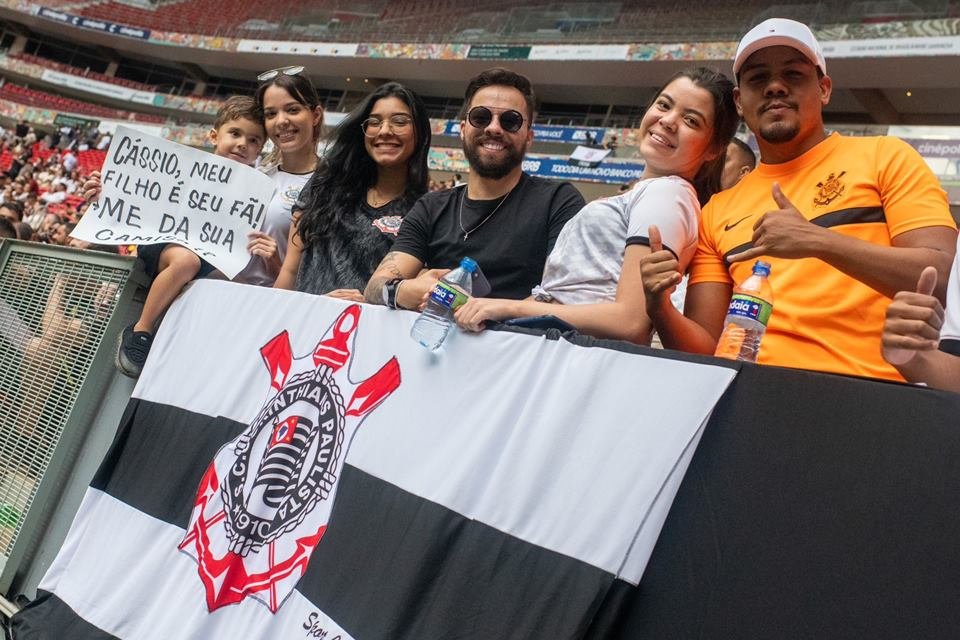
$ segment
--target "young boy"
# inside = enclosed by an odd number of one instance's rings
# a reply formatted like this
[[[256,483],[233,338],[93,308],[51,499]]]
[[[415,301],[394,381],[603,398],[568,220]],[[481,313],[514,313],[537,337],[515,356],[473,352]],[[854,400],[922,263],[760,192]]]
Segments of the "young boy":
[[[120,371],[130,377],[139,377],[149,352],[158,320],[185,286],[194,279],[209,276],[216,268],[188,249],[176,244],[158,244],[138,247],[138,257],[144,260],[146,273],[154,278],[147,296],[139,320],[124,329],[120,336],[115,362]],[[227,100],[219,111],[209,138],[214,145],[216,155],[233,159],[252,166],[260,152],[266,137],[262,113],[252,97],[234,96]],[[98,177],[85,185],[86,196],[92,200],[99,192],[99,181]]]

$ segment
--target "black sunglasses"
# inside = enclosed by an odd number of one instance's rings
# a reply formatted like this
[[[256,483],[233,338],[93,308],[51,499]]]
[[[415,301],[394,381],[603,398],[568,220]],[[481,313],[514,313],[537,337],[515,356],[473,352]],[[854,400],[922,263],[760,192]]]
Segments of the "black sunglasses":
[[[474,127],[481,129],[488,127],[494,119],[495,115],[489,108],[482,106],[475,106],[467,114],[467,121]],[[524,117],[520,112],[511,109],[500,112],[498,116],[500,127],[504,130],[510,133],[516,133],[522,126],[524,122]]]

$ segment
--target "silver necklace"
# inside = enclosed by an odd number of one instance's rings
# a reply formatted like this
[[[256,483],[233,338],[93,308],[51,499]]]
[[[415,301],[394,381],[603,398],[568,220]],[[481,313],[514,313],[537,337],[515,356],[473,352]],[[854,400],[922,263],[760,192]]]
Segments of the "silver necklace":
[[[466,241],[471,233],[475,231],[485,224],[498,210],[510,196],[516,187],[516,184],[503,198],[491,212],[478,224],[468,231],[464,227],[462,214],[464,201],[467,196],[467,188],[465,185],[459,204],[459,224],[460,228],[463,233],[463,241]]]

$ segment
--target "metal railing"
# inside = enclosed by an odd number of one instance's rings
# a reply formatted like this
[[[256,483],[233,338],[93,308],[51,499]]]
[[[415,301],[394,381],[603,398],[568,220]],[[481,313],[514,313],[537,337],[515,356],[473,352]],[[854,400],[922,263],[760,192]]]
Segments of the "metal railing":
[[[134,259],[105,253],[6,240],[0,242],[0,592],[5,592],[17,572],[30,557],[59,499],[111,375],[116,375],[112,365],[116,337],[134,310],[134,294],[145,278],[134,270]]]

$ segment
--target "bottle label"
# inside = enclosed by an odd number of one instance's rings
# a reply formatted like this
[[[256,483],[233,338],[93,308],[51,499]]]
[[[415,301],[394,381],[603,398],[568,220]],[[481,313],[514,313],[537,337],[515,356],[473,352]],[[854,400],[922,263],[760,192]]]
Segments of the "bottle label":
[[[728,315],[743,317],[758,321],[766,326],[772,311],[772,304],[760,298],[741,293],[736,293],[732,296],[728,310]]]
[[[430,295],[431,300],[442,306],[451,310],[455,310],[469,299],[469,296],[446,283],[442,281],[439,281]]]

